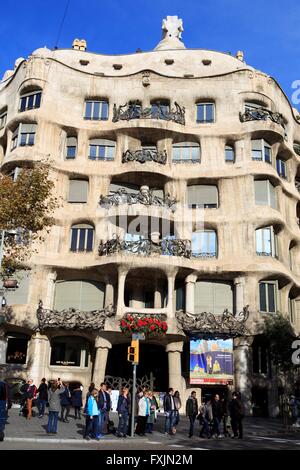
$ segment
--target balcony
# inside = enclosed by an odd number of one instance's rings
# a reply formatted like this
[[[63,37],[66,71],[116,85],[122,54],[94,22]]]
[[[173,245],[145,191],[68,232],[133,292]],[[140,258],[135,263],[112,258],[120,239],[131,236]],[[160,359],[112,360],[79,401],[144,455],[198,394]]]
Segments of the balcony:
[[[165,239],[158,241],[153,241],[150,239],[142,239],[135,241],[126,241],[117,236],[115,238],[104,242],[101,241],[99,245],[98,252],[99,256],[102,256],[114,254],[122,252],[129,254],[134,254],[142,256],[159,255],[184,257],[188,259],[192,257],[191,246],[190,240],[176,239]]]
[[[175,109],[170,109],[165,106],[158,103],[154,106],[151,106],[147,108],[143,108],[139,105],[135,104],[127,104],[118,106],[114,103],[113,112],[113,117],[112,121],[117,122],[123,120],[128,121],[134,119],[155,119],[167,121],[172,121],[181,125],[185,125],[185,107],[181,107],[178,103],[175,102]]]
[[[275,123],[280,125],[284,128],[285,128],[285,124],[284,119],[281,113],[276,113],[270,111],[270,110],[261,107],[261,108],[250,109],[246,109],[244,113],[239,112],[240,121],[242,122],[257,121],[265,121],[269,120]]]
[[[133,151],[128,150],[122,154],[122,163],[126,163],[135,161],[141,163],[150,162],[154,162],[165,165],[167,161],[167,154],[166,150],[162,151],[159,151],[155,149],[148,149],[144,148],[139,150]]]
[[[47,329],[80,330],[94,330],[98,331],[104,329],[106,319],[115,315],[116,311],[115,307],[111,305],[101,310],[89,311],[81,311],[73,308],[65,309],[61,311],[46,309],[44,309],[41,301],[40,300],[37,312],[38,325],[39,329],[43,331]]]
[[[163,207],[171,210],[174,212],[176,209],[176,200],[168,194],[162,198],[153,194],[153,191],[147,186],[145,185],[140,188],[139,192],[133,193],[126,190],[126,188],[120,188],[116,191],[110,194],[105,196],[101,195],[99,203],[101,207],[108,209],[115,206],[124,205],[128,205],[141,204],[147,206],[152,206]]]

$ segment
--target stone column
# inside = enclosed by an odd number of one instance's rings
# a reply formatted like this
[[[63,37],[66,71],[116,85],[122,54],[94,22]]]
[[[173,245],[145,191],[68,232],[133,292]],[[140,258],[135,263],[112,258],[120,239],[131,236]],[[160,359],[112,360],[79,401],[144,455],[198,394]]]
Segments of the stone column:
[[[48,337],[38,332],[34,333],[28,345],[28,353],[27,362],[29,365],[28,377],[29,375],[33,380],[35,385],[39,384],[41,379],[46,376],[46,370],[49,365],[50,357],[49,359],[50,343]]]
[[[54,304],[55,284],[57,276],[57,272],[49,272],[47,276],[47,292],[45,301],[43,301],[43,305],[45,309],[49,309],[52,310],[54,305]]]
[[[251,400],[251,386],[252,386],[250,377],[251,375],[249,368],[250,364],[250,346],[252,342],[253,338],[251,337],[243,337],[239,338],[235,338],[234,343],[234,375],[235,389],[241,393],[242,400],[245,410],[245,415],[252,415]]]
[[[127,272],[129,271],[120,269],[118,274],[118,290],[117,309],[117,313],[118,317],[123,315],[125,306],[124,301],[125,282],[127,274]]]
[[[234,279],[235,291],[235,302],[234,311],[238,313],[243,311],[243,307],[245,306],[244,297],[244,292],[245,278],[243,277],[238,277]]]
[[[183,397],[183,382],[181,370],[181,355],[183,348],[183,341],[178,341],[180,342],[175,342],[167,344],[166,351],[168,355],[169,387],[173,387],[174,391],[178,390]]]
[[[98,336],[95,341],[95,347],[96,351],[95,360],[93,371],[93,375],[92,380],[95,384],[97,389],[104,380],[107,362],[108,353],[112,346],[110,342],[104,338],[100,336]]]
[[[174,301],[173,296],[174,298],[175,279],[175,275],[174,274],[168,276],[168,297],[167,312],[168,318],[174,318],[175,316],[175,310]]]
[[[155,285],[154,300],[154,308],[156,309],[160,309],[164,306],[162,304],[163,296],[162,290],[160,287],[158,283],[158,281],[157,280]]]
[[[144,300],[143,291],[143,287],[139,284],[134,283],[132,294],[133,295],[132,302],[132,307],[135,308],[140,309],[145,307]]]
[[[104,306],[107,307],[114,304],[114,287],[112,283],[108,280],[106,281],[105,294],[105,301]]]
[[[1,327],[0,330],[0,365],[6,364],[6,358],[7,344],[7,340],[5,336],[5,332]]]
[[[190,274],[192,275],[187,276],[185,280],[185,293],[186,299],[185,303],[186,305],[186,309],[185,307],[186,312],[193,314],[195,313],[195,284],[197,279],[196,275]]]

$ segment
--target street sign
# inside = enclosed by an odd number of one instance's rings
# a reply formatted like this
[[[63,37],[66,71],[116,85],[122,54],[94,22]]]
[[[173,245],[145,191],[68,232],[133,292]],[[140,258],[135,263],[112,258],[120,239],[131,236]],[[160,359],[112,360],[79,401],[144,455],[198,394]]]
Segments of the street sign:
[[[132,336],[132,340],[145,340],[145,334],[143,333],[133,333]]]

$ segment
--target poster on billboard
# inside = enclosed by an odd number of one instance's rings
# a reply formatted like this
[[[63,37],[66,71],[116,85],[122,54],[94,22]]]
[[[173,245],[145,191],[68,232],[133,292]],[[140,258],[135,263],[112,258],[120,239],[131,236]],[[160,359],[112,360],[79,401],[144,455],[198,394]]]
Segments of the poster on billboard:
[[[190,384],[224,385],[233,383],[233,339],[212,339],[208,340],[204,339],[190,340]]]

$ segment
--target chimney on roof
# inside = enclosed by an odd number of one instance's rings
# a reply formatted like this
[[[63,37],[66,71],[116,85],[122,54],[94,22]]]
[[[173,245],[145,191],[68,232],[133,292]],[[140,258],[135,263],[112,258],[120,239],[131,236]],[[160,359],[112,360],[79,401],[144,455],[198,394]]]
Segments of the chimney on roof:
[[[242,51],[237,51],[236,56],[237,59],[243,62],[244,62],[244,52]]]
[[[74,40],[72,44],[72,48],[75,50],[86,51],[87,47],[87,45],[86,40],[82,39],[83,40],[75,39]]]

